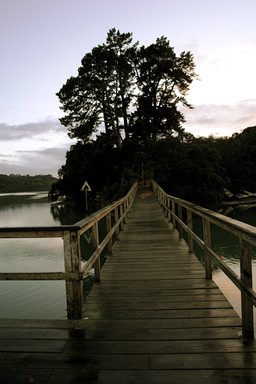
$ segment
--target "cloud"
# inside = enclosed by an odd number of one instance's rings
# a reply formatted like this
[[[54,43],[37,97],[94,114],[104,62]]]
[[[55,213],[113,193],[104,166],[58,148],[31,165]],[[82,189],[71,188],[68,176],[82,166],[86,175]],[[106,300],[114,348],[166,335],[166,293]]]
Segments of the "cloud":
[[[198,105],[192,110],[183,110],[186,119],[186,123],[184,125],[185,129],[196,136],[208,136],[212,134],[216,136],[230,136],[236,132],[240,132],[247,127],[256,125],[256,99],[250,99],[248,100],[244,100],[234,104],[217,105],[215,104],[204,104]]]
[[[49,118],[42,121],[32,122],[26,124],[14,125],[10,125],[3,123],[0,124],[0,173],[7,174],[52,174],[56,176],[59,169],[65,162],[65,156],[70,147],[74,142],[68,137],[66,128],[62,126],[57,119]]]
[[[0,173],[5,174],[28,174],[32,175],[39,174],[51,174],[57,176],[58,171],[65,162],[65,155],[69,148],[68,146],[62,146],[60,147],[50,148],[43,150],[20,151],[16,151],[14,155],[8,155],[0,156]]]
[[[57,119],[49,118],[43,121],[33,122],[17,125],[11,125],[4,123],[0,123],[0,141],[9,141],[33,138],[37,138],[37,139],[46,135],[59,133],[64,135],[67,131],[67,129],[61,125]]]

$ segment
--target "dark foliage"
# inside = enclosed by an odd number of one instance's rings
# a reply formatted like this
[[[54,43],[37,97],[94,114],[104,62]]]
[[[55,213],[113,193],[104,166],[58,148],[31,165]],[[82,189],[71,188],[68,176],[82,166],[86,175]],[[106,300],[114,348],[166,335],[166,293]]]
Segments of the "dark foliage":
[[[77,144],[73,145],[66,156],[66,164],[60,169],[58,182],[54,184],[51,190],[52,194],[64,195],[69,199],[84,202],[84,193],[80,189],[86,180],[92,189],[88,196],[91,209],[97,209],[109,202],[122,196],[136,178],[154,178],[169,193],[203,206],[216,209],[223,198],[223,187],[230,188],[235,191],[245,188],[256,191],[256,141],[255,128],[248,128],[241,134],[237,134],[230,138],[196,138],[184,131],[182,124],[185,120],[179,106],[193,107],[186,100],[190,85],[196,77],[193,56],[190,52],[182,52],[178,57],[165,37],[161,37],[148,47],[140,46],[138,42],[132,44],[132,33],[121,33],[113,28],[107,35],[106,43],[98,46],[84,56],[77,76],[69,78],[57,94],[65,115],[59,120],[67,127],[69,136],[77,139]]]
[[[43,191],[47,191],[51,188],[52,184],[58,180],[55,178],[51,175],[38,175],[34,176],[26,175],[12,174],[8,175],[0,174],[0,193],[19,192]]]

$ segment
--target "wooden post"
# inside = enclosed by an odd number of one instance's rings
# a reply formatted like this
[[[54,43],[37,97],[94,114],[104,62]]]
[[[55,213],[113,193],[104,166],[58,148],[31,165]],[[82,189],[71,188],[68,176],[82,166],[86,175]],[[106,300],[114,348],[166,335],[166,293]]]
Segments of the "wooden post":
[[[134,196],[129,196],[127,202],[127,209],[128,209],[127,213],[127,217],[129,217],[129,213],[131,213],[132,201],[133,203]]]
[[[168,222],[171,222],[171,215],[170,211],[171,203],[170,198],[168,198],[167,203],[167,214]]]
[[[96,250],[98,248],[99,244],[99,237],[98,226],[98,222],[97,222],[93,225],[92,230],[92,241],[94,250]],[[100,274],[101,270],[100,261],[100,254],[93,266],[94,270],[95,278],[95,282],[100,282],[101,278]]]
[[[172,219],[173,229],[176,229],[176,222],[175,213],[176,215],[175,208],[175,201],[172,200],[172,214],[173,212]]]
[[[166,196],[164,201],[165,215],[168,219],[168,197]]]
[[[128,204],[127,206],[127,200],[125,200],[123,204],[123,209],[124,217],[123,221],[125,225],[126,222],[127,212],[127,208]]]
[[[251,244],[244,240],[240,238],[240,250],[241,254],[240,261],[240,274],[241,280],[247,287],[252,288],[252,257]],[[241,291],[241,303],[242,321],[243,337],[250,339],[254,338],[253,310],[253,305],[252,300],[245,292]]]
[[[122,218],[124,213],[123,203],[122,205],[121,203],[119,207],[120,211],[120,218]],[[120,227],[121,231],[124,230],[124,220],[122,219],[120,223]]]
[[[111,213],[108,213],[106,216],[106,233],[108,234],[111,230]],[[112,239],[112,235],[111,237],[107,244],[107,252],[110,254],[112,254],[112,246],[113,244]]]
[[[211,247],[211,228],[210,223],[207,219],[203,218],[203,237],[205,245],[207,245],[210,249]],[[212,268],[211,257],[208,251],[206,250],[204,250],[204,259],[205,265],[206,279],[212,279]]]
[[[78,232],[76,231],[65,231],[63,239],[64,241],[64,255],[65,271],[67,274],[71,272],[75,272],[79,274],[81,270],[81,265],[80,248]],[[67,309],[67,313],[68,319],[81,319],[83,315],[83,298],[82,281],[82,277],[79,276],[77,280],[66,280],[66,291]]]
[[[193,217],[192,212],[188,207],[187,210],[187,225],[190,230],[193,231]],[[194,244],[192,236],[188,232],[188,244],[189,252],[192,253],[194,252]]]
[[[178,223],[178,227],[179,237],[180,239],[183,238],[183,229],[181,225],[179,224]],[[182,206],[178,204],[178,216],[181,221],[182,221]]]
[[[118,205],[115,209],[114,213],[115,223],[116,224],[119,218],[118,211],[119,213],[118,207]],[[120,229],[118,225],[115,232],[116,236],[116,239],[120,239],[119,238]]]

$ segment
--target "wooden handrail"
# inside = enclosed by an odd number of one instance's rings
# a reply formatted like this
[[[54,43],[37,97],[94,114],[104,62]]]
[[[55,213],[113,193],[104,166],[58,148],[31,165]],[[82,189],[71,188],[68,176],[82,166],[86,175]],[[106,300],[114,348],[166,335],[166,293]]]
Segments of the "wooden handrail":
[[[152,187],[169,221],[173,224],[173,229],[177,228],[179,232],[180,237],[183,237],[183,229],[187,234],[187,240],[190,252],[194,251],[193,242],[196,242],[204,252],[204,263],[206,276],[207,280],[212,278],[212,264],[213,260],[225,274],[239,289],[241,293],[241,307],[243,335],[246,338],[254,338],[253,311],[253,306],[256,306],[256,293],[252,287],[252,257],[251,246],[256,245],[256,227],[233,219],[219,213],[214,212],[181,199],[167,194],[155,181],[152,181]],[[240,255],[240,277],[216,254],[212,248],[211,241],[211,223],[222,229],[234,235],[239,239]],[[203,222],[203,236],[201,239],[193,230],[193,222],[192,217],[200,216]]]
[[[0,228],[0,238],[52,238],[56,237],[63,238],[64,250],[64,258],[65,272],[32,272],[14,273],[10,272],[0,273],[0,280],[66,280],[66,286],[67,315],[68,319],[81,319],[83,315],[83,292],[82,288],[83,280],[89,271],[94,267],[95,275],[95,281],[100,281],[100,256],[103,250],[107,247],[108,254],[112,252],[113,235],[117,237],[123,226],[130,211],[138,188],[138,182],[133,184],[126,196],[96,212],[73,225],[30,227],[4,227]],[[83,233],[92,228],[92,238],[94,249],[93,253],[82,268],[81,261],[80,237]],[[105,218],[106,222],[106,235],[104,239],[99,242],[99,229],[98,222]],[[112,218],[114,222],[112,225]]]

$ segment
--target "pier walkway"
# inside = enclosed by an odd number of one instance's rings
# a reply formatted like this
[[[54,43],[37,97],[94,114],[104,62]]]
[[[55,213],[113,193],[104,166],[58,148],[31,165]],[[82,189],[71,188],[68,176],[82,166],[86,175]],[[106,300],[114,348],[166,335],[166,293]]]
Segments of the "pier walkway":
[[[167,222],[153,192],[146,189],[138,191],[131,213],[119,240],[113,247],[113,254],[109,256],[102,270],[100,283],[95,283],[85,303],[83,320],[58,320],[54,321],[24,320],[0,320],[0,384],[39,383],[130,384],[217,384],[256,383],[256,340],[245,341],[241,335],[241,320],[213,281],[205,279],[205,270],[175,230]]]

